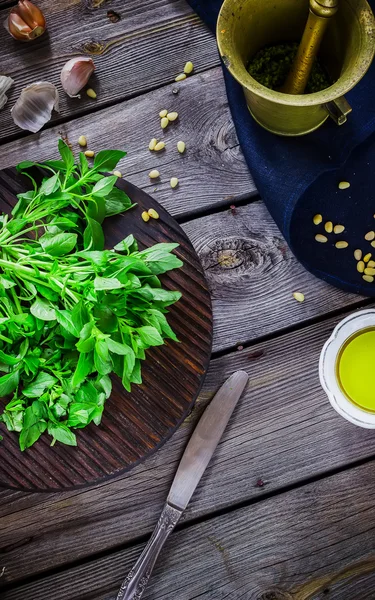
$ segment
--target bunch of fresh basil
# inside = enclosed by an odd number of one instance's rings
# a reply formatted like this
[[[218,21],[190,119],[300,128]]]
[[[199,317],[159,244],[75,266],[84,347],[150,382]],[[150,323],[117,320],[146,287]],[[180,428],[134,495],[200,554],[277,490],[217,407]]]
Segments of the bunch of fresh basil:
[[[102,175],[107,171],[113,170],[126,153],[118,150],[99,151],[90,167],[84,154],[80,153],[78,166],[69,147],[59,139],[60,160],[38,164],[27,161],[18,165],[18,170],[30,178],[33,189],[20,195],[10,218],[4,213],[0,218],[0,370],[0,397],[13,395],[0,416],[8,430],[18,432],[21,451],[29,448],[46,431],[53,441],[76,446],[74,429],[100,423],[105,403],[111,392],[110,374],[114,372],[121,378],[124,388],[130,392],[132,384],[141,384],[141,361],[149,347],[163,344],[165,338],[177,339],[166,319],[167,307],[179,299],[180,292],[163,290],[158,276],[183,264],[172,252],[178,244],[159,244],[140,252],[132,234],[110,250],[106,250],[102,222],[106,217],[122,213],[133,206],[129,197],[114,185],[118,177]],[[36,166],[42,167],[50,174],[38,185],[27,169]]]

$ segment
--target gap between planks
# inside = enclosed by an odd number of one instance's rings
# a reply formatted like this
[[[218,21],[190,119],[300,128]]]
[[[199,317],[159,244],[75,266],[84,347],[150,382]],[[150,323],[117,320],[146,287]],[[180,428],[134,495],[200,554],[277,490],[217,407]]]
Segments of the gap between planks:
[[[163,551],[145,594],[145,599],[188,600],[199,597],[209,600],[239,599],[310,600],[330,591],[330,598],[334,600],[373,599],[368,582],[374,581],[375,559],[373,552],[373,532],[375,528],[375,512],[373,506],[374,484],[374,464],[368,463],[266,500],[253,506],[242,507],[230,513],[176,532]],[[143,544],[110,554],[87,563],[4,592],[2,600],[22,600],[28,596],[36,600],[47,600],[52,594],[55,600],[114,600],[121,581],[141,552]]]

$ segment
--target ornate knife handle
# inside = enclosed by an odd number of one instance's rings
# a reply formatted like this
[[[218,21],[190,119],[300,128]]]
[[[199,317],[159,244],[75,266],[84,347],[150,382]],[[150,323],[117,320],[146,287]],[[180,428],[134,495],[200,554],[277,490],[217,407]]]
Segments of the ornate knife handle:
[[[163,546],[169,535],[173,531],[183,512],[166,503],[164,507],[156,527],[147,545],[136,563],[125,579],[122,584],[116,600],[140,600],[144,592],[159,554]]]

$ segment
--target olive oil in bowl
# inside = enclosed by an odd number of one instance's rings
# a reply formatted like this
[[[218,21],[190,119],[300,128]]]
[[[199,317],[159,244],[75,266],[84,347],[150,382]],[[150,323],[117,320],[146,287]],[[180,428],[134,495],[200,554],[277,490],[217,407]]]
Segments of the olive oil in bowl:
[[[333,408],[345,419],[358,426],[375,430],[375,309],[365,309],[356,312],[343,319],[335,328],[323,348],[320,356],[319,371],[320,382]]]
[[[336,375],[340,386],[343,392],[349,400],[362,409],[370,412],[375,413],[375,327],[360,330],[353,335],[342,345],[337,358],[336,367]]]

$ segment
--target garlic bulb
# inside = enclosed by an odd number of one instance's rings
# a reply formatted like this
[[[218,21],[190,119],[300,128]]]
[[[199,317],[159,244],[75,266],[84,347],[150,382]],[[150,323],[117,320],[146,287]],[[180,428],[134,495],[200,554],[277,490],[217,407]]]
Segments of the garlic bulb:
[[[14,82],[15,81],[11,78],[6,76],[0,75],[0,109],[3,108],[6,103],[8,99],[7,98],[6,93],[11,86]]]
[[[45,18],[41,10],[31,2],[28,0],[19,0],[18,4],[13,8],[11,10],[5,23],[5,27],[14,38],[21,41],[31,41],[43,34],[46,28]]]
[[[68,61],[64,66],[61,72],[61,76],[60,76],[63,89],[70,97],[80,97],[78,92],[85,86],[94,70],[95,70],[95,66],[93,60],[88,57],[80,56],[82,57],[76,57]]]
[[[22,90],[21,94],[11,111],[12,117],[16,125],[23,129],[36,133],[50,120],[53,109],[59,112],[59,97],[57,88],[52,84],[48,82],[38,82],[28,86]]]

